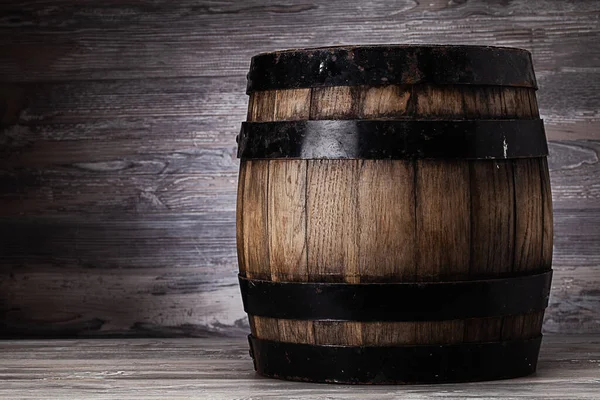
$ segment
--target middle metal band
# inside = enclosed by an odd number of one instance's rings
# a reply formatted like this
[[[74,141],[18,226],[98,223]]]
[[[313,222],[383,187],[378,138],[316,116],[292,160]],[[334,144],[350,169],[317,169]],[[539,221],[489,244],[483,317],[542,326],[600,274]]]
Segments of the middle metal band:
[[[257,122],[243,122],[238,141],[238,157],[244,159],[271,159],[284,158],[307,159],[419,159],[423,158],[470,159],[501,159],[543,157],[549,154],[542,119],[533,120],[459,120],[445,121],[423,120],[324,120]]]
[[[239,280],[244,308],[248,314],[283,319],[312,320],[367,321],[427,321],[487,317],[522,314],[544,310],[548,303],[552,271],[548,271],[540,274],[483,280],[435,282],[377,283],[362,283],[356,284],[305,282],[280,282],[249,279],[240,275]]]

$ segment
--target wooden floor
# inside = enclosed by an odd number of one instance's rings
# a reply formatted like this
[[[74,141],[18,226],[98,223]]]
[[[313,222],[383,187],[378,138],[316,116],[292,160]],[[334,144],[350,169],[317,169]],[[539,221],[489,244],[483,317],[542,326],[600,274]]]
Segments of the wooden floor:
[[[287,382],[259,377],[253,372],[245,338],[225,339],[124,339],[0,341],[0,399],[260,399],[289,398],[298,399],[399,399],[441,398],[446,399],[600,399],[600,336],[546,336],[544,340],[537,374],[531,377],[509,380],[468,384],[402,386],[351,386]]]

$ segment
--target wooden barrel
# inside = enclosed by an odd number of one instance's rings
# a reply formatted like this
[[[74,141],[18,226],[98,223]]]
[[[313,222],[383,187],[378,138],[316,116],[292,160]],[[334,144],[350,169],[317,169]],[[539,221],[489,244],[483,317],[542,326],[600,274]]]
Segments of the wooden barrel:
[[[541,327],[550,289],[552,245],[552,212],[545,136],[536,101],[536,83],[529,52],[519,49],[477,46],[354,46],[280,51],[253,56],[248,78],[249,109],[238,140],[240,164],[237,211],[237,242],[242,296],[251,327],[250,348],[256,370],[262,375],[293,380],[354,383],[404,383],[473,381],[523,376],[535,371],[541,338]]]

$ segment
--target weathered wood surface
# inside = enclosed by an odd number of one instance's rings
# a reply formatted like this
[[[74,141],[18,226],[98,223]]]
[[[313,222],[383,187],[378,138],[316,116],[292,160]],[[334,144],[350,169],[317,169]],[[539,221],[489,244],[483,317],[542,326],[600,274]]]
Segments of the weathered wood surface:
[[[281,48],[354,43],[461,43],[507,45],[531,49],[539,85],[538,98],[550,143],[549,165],[555,218],[554,281],[551,305],[546,315],[546,332],[600,332],[600,96],[600,4],[596,1],[520,1],[508,2],[442,1],[306,2],[299,4],[269,2],[147,1],[79,2],[29,0],[0,2],[0,334],[21,336],[25,333],[36,335],[234,335],[248,330],[236,286],[235,208],[238,166],[234,138],[246,113],[245,78],[251,54]]]
[[[254,373],[245,339],[110,339],[43,341],[0,341],[0,397],[7,400],[18,399],[199,399],[395,399],[424,399],[431,398],[456,399],[597,399],[600,391],[600,336],[546,336],[543,341],[537,374],[517,379],[463,384],[397,386],[354,386],[290,382],[260,377]]]
[[[500,273],[549,270],[552,245],[552,218],[546,159],[524,159],[493,162],[461,160],[264,160],[241,161],[237,221],[242,224],[237,237],[240,271],[250,278],[278,281],[283,280],[320,282],[445,281],[496,277]],[[248,121],[278,121],[290,118],[302,120],[407,118],[422,119],[529,119],[539,117],[534,89],[456,85],[342,86],[294,90],[267,90],[250,93]],[[342,345],[379,345],[484,342],[535,337],[541,332],[544,311],[503,317],[445,321],[404,322],[294,321],[249,315],[252,334],[261,339],[298,343]],[[502,209],[500,218],[493,218],[495,208]]]

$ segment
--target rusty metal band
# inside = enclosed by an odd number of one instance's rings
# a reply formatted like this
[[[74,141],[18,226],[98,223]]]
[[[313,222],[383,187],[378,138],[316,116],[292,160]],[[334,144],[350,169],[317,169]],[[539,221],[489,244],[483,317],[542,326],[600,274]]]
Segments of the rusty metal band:
[[[504,159],[542,157],[549,155],[543,123],[541,119],[530,120],[462,120],[450,121],[428,120],[324,120],[257,122],[243,122],[238,140],[238,157],[244,159],[421,159],[427,158],[443,159]]]
[[[521,49],[481,46],[414,46],[371,46],[341,47],[289,50],[260,54],[253,57],[247,79],[247,93],[266,90],[340,86],[407,84],[429,83],[439,85],[456,84],[511,86],[537,89],[530,53]]]
[[[535,372],[542,336],[530,339],[496,342],[431,345],[415,345],[375,347],[367,346],[362,347],[301,344],[263,340],[250,335],[249,342],[255,370],[262,375],[275,378],[302,381],[330,383],[369,384],[438,383],[476,381],[511,378],[528,375]]]
[[[439,282],[383,283],[361,283],[357,284],[306,282],[280,282],[252,279],[239,275],[239,282],[245,311],[250,315],[282,319],[348,321],[429,321],[489,317],[524,314],[544,310],[548,303],[552,274],[551,270],[543,273],[498,279]]]

